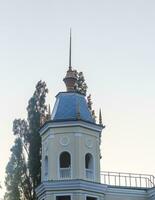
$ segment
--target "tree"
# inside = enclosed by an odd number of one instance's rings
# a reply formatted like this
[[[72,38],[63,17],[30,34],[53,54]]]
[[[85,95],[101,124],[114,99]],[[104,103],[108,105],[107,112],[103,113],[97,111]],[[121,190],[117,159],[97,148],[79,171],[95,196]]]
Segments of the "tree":
[[[22,172],[21,168],[23,167],[24,161],[22,156],[23,154],[22,144],[20,138],[17,138],[15,141],[15,143],[11,150],[12,153],[11,156],[9,163],[7,165],[6,170],[6,174],[7,174],[5,182],[6,184],[7,191],[5,195],[5,199],[8,200],[20,200],[21,198],[21,190],[20,186],[22,177]]]
[[[48,90],[45,82],[39,81],[36,86],[36,89],[32,97],[29,101],[27,109],[28,113],[29,132],[29,136],[27,138],[27,142],[29,145],[29,150],[28,148],[29,153],[28,158],[28,165],[30,176],[32,180],[33,195],[33,199],[35,199],[36,198],[35,189],[40,183],[41,179],[41,138],[39,134],[39,129],[42,125],[44,121],[45,119],[46,121],[46,115],[47,107],[45,103],[46,101],[46,96],[48,92]]]
[[[76,76],[77,78],[77,82],[75,87],[77,92],[81,94],[86,96],[87,95],[87,91],[88,87],[85,81],[85,79],[83,73],[84,72],[79,72],[75,71]],[[89,94],[87,97],[87,104],[91,114],[94,121],[94,122],[96,121],[96,117],[95,112],[96,111],[92,110],[92,104],[93,104],[91,99],[91,95]]]
[[[76,91],[80,93],[81,94],[85,95],[86,97],[87,89],[88,88],[86,83],[85,80],[83,73],[84,72],[76,72],[77,76],[77,80]]]
[[[33,95],[30,99],[28,104],[27,111],[28,115],[27,120],[15,119],[13,123],[13,133],[16,138],[14,145],[11,150],[12,154],[10,159],[6,168],[6,180],[5,182],[7,191],[5,195],[5,200],[18,200],[22,199],[31,200],[35,200],[36,198],[35,189],[40,182],[41,172],[41,138],[39,134],[39,130],[42,125],[47,118],[47,115],[49,118],[49,114],[46,113],[47,109],[46,103],[46,97],[48,90],[45,82],[39,81],[36,86],[35,91]]]
[[[5,199],[8,200],[18,200],[22,198],[23,197],[26,199],[32,200],[32,192],[31,181],[29,178],[29,172],[27,166],[26,157],[28,157],[28,155],[26,149],[26,144],[24,140],[25,134],[28,133],[28,126],[26,120],[16,119],[13,123],[13,133],[16,137],[14,144],[14,145],[11,149],[11,157],[7,165],[6,170],[6,177],[5,182],[7,191],[5,195]]]
[[[25,198],[31,200],[33,200],[32,184],[32,180],[30,176],[28,175],[30,174],[29,171],[27,159],[28,159],[29,155],[28,149],[29,145],[27,141],[28,141],[29,133],[29,128],[28,124],[26,120],[16,119],[15,119],[13,123],[13,132],[15,136],[19,139],[20,139],[22,147],[23,152],[22,150],[23,164],[21,168],[20,168],[22,176],[21,175],[22,179],[20,181],[20,187]]]

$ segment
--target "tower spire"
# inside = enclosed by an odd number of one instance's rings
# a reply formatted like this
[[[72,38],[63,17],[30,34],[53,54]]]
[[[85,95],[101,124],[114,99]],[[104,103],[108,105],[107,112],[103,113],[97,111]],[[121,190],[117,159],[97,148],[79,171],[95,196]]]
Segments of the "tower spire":
[[[69,53],[69,68],[64,79],[62,80],[64,81],[66,85],[67,91],[75,91],[77,79],[77,74],[76,70],[74,70],[72,69],[71,58],[71,52],[72,54],[71,49],[72,45],[71,44],[72,40],[71,31],[71,27],[70,29],[70,38]]]
[[[70,39],[69,52],[69,70],[73,69],[72,68],[71,63],[71,58],[72,48],[71,50],[72,44],[72,38],[71,27],[70,30]]]

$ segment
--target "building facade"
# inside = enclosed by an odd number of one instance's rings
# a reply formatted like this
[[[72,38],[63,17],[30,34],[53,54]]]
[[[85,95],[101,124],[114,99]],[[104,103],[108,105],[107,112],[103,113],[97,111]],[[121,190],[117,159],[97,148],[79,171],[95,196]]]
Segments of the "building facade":
[[[71,36],[70,38],[70,51],[69,68],[64,79],[67,90],[66,92],[60,92],[56,97],[56,101],[51,115],[51,119],[44,124],[40,131],[40,133],[42,140],[42,160],[41,183],[36,190],[38,200],[155,200],[155,180],[153,176],[132,174],[103,172],[101,176],[100,169],[100,145],[101,135],[103,128],[101,113],[100,112],[99,123],[96,123],[93,113],[89,107],[84,94],[79,93],[76,89],[77,79],[77,75],[76,71],[72,69],[71,62]]]

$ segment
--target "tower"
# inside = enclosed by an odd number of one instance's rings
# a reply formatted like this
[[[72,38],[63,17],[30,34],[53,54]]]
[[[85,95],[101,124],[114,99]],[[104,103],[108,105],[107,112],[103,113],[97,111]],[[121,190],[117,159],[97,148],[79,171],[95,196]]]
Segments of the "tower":
[[[66,85],[66,92],[59,92],[56,97],[56,101],[51,116],[51,120],[45,123],[41,129],[40,133],[42,140],[42,160],[41,185],[36,189],[37,195],[39,200],[103,200],[104,198],[103,191],[104,193],[104,185],[100,184],[100,144],[101,132],[104,127],[101,122],[99,125],[95,121],[93,115],[88,106],[85,96],[76,90],[77,82],[77,72],[72,69],[71,60],[71,35],[70,33],[69,67],[64,79],[63,79]],[[100,122],[101,120],[101,112],[100,114]]]
[[[66,85],[66,92],[59,92],[56,97],[56,101],[52,113],[48,113],[47,121],[40,130],[40,134],[42,139],[42,159],[41,180],[41,184],[36,189],[38,200],[117,200],[155,200],[155,177],[152,175],[129,173],[115,172],[102,172],[100,177],[100,143],[101,133],[104,127],[103,124],[101,110],[99,112],[99,125],[95,121],[95,117],[94,113],[91,109],[92,107],[91,96],[89,95],[86,100],[84,93],[77,89],[78,83],[78,75],[76,71],[72,69],[71,60],[71,35],[70,33],[69,67],[65,77],[63,80]]]

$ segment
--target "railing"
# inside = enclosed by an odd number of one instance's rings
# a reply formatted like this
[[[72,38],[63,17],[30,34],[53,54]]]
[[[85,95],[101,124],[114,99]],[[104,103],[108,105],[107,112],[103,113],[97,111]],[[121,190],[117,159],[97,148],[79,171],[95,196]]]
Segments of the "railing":
[[[142,188],[150,188],[155,187],[155,177],[153,175],[141,174],[127,173],[111,172],[107,172],[103,171],[105,172],[101,172],[101,183],[113,186],[131,187]]]
[[[71,177],[71,168],[60,168],[60,179],[70,179]]]
[[[93,170],[89,169],[85,169],[86,177],[87,179],[92,180],[94,179],[94,175]]]

